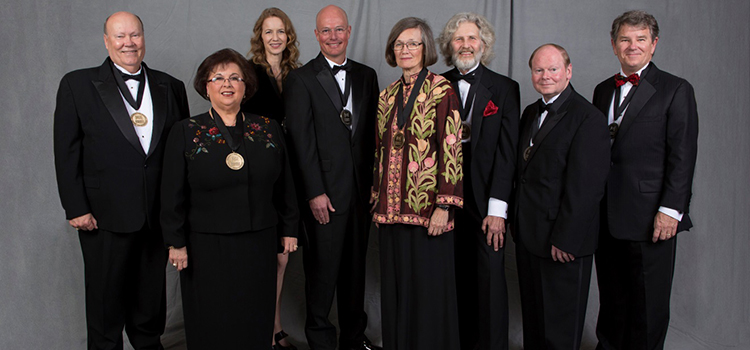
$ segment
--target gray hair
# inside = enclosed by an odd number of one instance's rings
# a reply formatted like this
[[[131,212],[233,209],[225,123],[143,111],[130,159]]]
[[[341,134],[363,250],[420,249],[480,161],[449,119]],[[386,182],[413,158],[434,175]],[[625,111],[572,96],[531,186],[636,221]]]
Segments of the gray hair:
[[[466,22],[474,23],[479,29],[480,38],[484,44],[483,54],[481,58],[481,63],[488,64],[494,57],[494,52],[493,48],[495,40],[495,35],[493,26],[485,17],[475,13],[463,12],[455,15],[449,19],[437,40],[442,54],[447,65],[453,65],[453,55],[451,43],[453,35],[457,30],[461,23]]]

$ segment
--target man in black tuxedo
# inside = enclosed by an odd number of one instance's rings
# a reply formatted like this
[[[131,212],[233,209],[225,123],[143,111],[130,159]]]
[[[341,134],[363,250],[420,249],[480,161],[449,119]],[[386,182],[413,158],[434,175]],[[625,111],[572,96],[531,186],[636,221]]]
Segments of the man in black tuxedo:
[[[698,119],[696,103],[692,86],[685,80],[660,70],[651,62],[658,40],[658,24],[653,16],[643,11],[628,11],[613,21],[611,32],[612,47],[621,64],[621,72],[613,78],[608,78],[596,87],[593,102],[605,115],[610,125],[612,162],[602,207],[600,243],[595,257],[600,294],[600,311],[597,325],[598,349],[662,349],[668,328],[670,296],[676,249],[676,234],[693,227],[688,213],[697,149]]]
[[[516,181],[515,214],[512,229],[515,242],[522,308],[524,349],[579,349],[583,330],[594,253],[597,244],[599,208],[609,167],[609,134],[601,113],[568,84],[573,72],[569,57],[563,48],[554,44],[545,44],[535,50],[529,61],[534,89],[542,95],[542,99],[526,107],[522,115],[520,144],[518,150],[519,161]]]
[[[340,330],[339,343],[341,349],[370,349],[371,345],[364,334],[367,323],[367,316],[364,311],[365,259],[371,222],[367,204],[371,190],[376,110],[379,90],[375,70],[346,58],[346,49],[351,32],[346,13],[339,7],[328,5],[317,14],[315,34],[322,52],[317,57],[288,75],[283,89],[289,139],[293,155],[299,168],[298,177],[302,187],[301,192],[310,209],[302,212],[308,236],[303,257],[306,280],[307,319],[305,329],[308,342],[312,349],[337,349],[336,328],[328,319],[335,292],[337,297]]]
[[[485,67],[492,58],[495,35],[492,25],[482,16],[472,13],[460,13],[453,16],[446,25],[438,40],[447,65],[454,65],[453,69],[442,74],[452,82],[462,101],[464,178],[465,207],[456,213],[456,275],[459,310],[459,323],[462,349],[508,349],[508,302],[504,260],[505,221],[515,173],[520,108],[518,83]]]
[[[137,16],[126,12],[119,12],[108,17],[104,27],[104,40],[109,56],[101,66],[70,72],[63,77],[58,91],[54,119],[54,152],[59,193],[69,224],[79,232],[85,268],[88,349],[121,349],[123,327],[134,349],[163,349],[159,339],[164,330],[166,310],[165,291],[165,269],[167,256],[159,226],[159,208],[158,197],[164,144],[171,126],[178,120],[189,116],[187,98],[183,83],[167,74],[148,68],[142,61],[145,51],[142,21]]]

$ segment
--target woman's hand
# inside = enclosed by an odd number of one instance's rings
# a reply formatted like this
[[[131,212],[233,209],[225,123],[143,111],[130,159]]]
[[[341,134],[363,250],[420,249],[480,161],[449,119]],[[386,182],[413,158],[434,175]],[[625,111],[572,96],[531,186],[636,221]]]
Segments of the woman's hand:
[[[298,248],[298,243],[297,245],[298,239],[295,237],[282,237],[281,239],[281,243],[284,248],[284,250],[282,254],[287,255],[285,254],[296,252]]]
[[[176,248],[173,247],[169,249],[169,262],[179,271],[180,271],[188,267],[187,252],[186,247]]]
[[[435,208],[435,209],[429,223],[428,231],[428,235],[432,236],[436,236],[440,235],[446,231],[449,214],[448,211],[440,208]]]

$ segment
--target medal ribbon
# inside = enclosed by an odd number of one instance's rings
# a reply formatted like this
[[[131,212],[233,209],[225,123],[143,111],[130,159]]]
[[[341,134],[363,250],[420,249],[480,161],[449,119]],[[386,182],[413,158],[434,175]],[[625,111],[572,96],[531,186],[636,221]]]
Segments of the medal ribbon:
[[[639,85],[633,84],[633,85],[626,96],[624,100],[620,103],[621,92],[622,88],[620,87],[616,87],[615,92],[615,100],[614,100],[616,108],[615,113],[613,116],[613,123],[618,123],[623,118],[622,114],[627,107],[631,101],[636,90]],[[648,71],[648,67],[641,72],[640,76],[644,76]]]
[[[481,65],[473,72],[467,74],[474,74],[473,82],[468,82],[470,81],[463,79],[470,84],[470,87],[465,100],[466,101],[464,106],[462,106],[461,113],[461,117],[463,121],[466,121],[473,105],[477,89],[478,89],[478,82],[481,78]],[[461,91],[458,87],[458,82],[456,82],[456,91]],[[462,75],[458,77],[463,77]]]
[[[145,70],[141,67],[143,78],[141,82],[140,80],[137,94],[137,99],[134,99],[127,86],[127,85],[121,75],[121,71],[112,64],[113,73],[118,87],[122,95],[129,104],[137,111],[140,107],[142,103],[145,90],[146,79],[145,78]]]
[[[240,111],[236,117],[236,121],[235,126],[239,129],[239,133],[240,137],[239,140],[234,140],[227,127],[223,121],[220,115],[212,107],[209,112],[214,121],[221,133],[223,138],[227,141],[227,144],[233,152],[236,152],[240,146],[244,133],[243,128],[244,120],[244,116]],[[215,113],[216,117],[213,117]]]
[[[428,72],[426,68],[423,68],[420,72],[416,81],[415,82],[406,105],[404,107],[403,100],[403,82],[399,87],[399,89],[396,98],[396,102],[398,107],[397,112],[397,124],[399,129],[402,129],[405,123],[407,116],[410,116],[413,108],[414,103]]]
[[[346,107],[351,90],[352,81],[349,73],[347,69],[342,69],[345,73],[345,85],[344,92],[342,93],[340,88],[337,89],[338,92],[341,99],[342,105],[342,110],[346,109]],[[332,72],[334,79],[336,79],[334,73]]]

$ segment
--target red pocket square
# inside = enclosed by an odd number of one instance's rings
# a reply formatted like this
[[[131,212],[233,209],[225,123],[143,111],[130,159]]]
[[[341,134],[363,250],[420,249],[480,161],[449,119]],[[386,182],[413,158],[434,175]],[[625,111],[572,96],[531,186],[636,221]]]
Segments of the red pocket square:
[[[498,109],[498,107],[490,100],[486,106],[484,111],[483,113],[483,117],[486,117],[494,114],[497,113]]]

